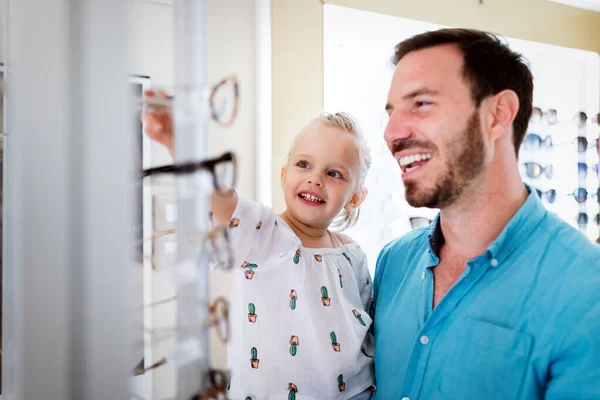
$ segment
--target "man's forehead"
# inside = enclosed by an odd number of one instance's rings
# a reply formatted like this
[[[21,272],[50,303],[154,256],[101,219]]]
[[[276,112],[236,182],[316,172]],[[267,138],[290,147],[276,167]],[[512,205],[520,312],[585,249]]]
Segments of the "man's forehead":
[[[446,82],[449,77],[462,77],[463,66],[464,62],[462,53],[456,45],[442,45],[419,50],[411,52],[404,56],[399,62],[396,67],[393,78],[392,87],[397,86],[410,91],[419,89],[419,86],[425,86],[431,89],[440,89],[428,86],[437,83],[442,84]]]

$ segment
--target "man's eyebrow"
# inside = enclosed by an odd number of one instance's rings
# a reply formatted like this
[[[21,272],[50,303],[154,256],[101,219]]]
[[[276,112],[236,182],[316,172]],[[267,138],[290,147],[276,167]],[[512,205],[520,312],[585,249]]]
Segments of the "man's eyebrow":
[[[423,95],[439,95],[440,93],[441,92],[435,90],[423,87],[414,90],[406,94],[402,97],[402,100],[410,100],[418,96]],[[385,111],[390,111],[394,108],[392,104],[388,102],[385,107]]]
[[[440,92],[432,89],[424,88],[420,88],[415,90],[414,90],[403,96],[403,100],[411,99],[418,96],[423,95],[438,95],[439,93]]]

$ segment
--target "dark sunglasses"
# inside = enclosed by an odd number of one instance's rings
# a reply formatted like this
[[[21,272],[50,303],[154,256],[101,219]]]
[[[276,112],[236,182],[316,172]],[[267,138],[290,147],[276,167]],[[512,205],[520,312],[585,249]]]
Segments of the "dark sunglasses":
[[[545,191],[535,188],[535,190],[539,198],[544,199],[549,203],[554,203],[556,199],[556,190],[552,189]]]
[[[158,175],[167,174],[183,175],[193,173],[199,170],[206,170],[212,174],[214,190],[220,194],[225,195],[230,194],[235,186],[237,165],[235,154],[231,152],[227,152],[216,158],[198,162],[188,162],[177,164],[168,165],[142,170],[142,177],[154,176]]]
[[[432,220],[424,217],[410,217],[411,228],[414,230],[425,226],[429,226],[432,222]]]
[[[588,115],[584,112],[578,112],[573,118],[573,122],[581,129],[585,127],[588,120]],[[600,113],[597,114],[589,118],[590,122],[594,124],[598,124],[600,119]]]
[[[597,193],[588,193],[588,191],[584,188],[576,188],[570,195],[574,197],[577,202],[581,204],[586,202],[589,196],[590,197],[599,197],[600,195],[600,188],[598,188]]]
[[[588,170],[590,170],[595,171],[597,175],[599,180],[600,180],[600,163],[593,165],[588,166],[588,164],[579,161],[578,166],[578,172],[580,176],[587,176]]]
[[[579,136],[575,139],[577,139],[577,151],[581,153],[581,152],[585,152],[588,148],[592,148],[594,147],[598,150],[600,151],[600,139],[595,139],[591,141],[591,142],[586,139],[588,138],[581,136]]]
[[[553,166],[551,165],[543,166],[538,163],[528,162],[524,163],[526,169],[526,173],[529,178],[538,178],[544,173],[548,179],[552,179],[553,175]]]
[[[551,135],[549,135],[543,138],[539,135],[535,133],[531,133],[526,136],[524,140],[523,145],[524,149],[529,150],[534,150],[543,147],[547,149],[552,148],[553,144]]]
[[[579,213],[577,218],[578,226],[581,228],[586,227],[589,221],[589,217],[588,214],[584,213]],[[594,221],[596,225],[600,226],[600,213],[599,213],[594,217]]]

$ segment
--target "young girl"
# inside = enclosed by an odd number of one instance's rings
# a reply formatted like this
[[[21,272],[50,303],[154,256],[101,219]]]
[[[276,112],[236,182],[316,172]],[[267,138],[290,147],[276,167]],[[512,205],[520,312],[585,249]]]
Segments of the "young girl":
[[[372,321],[366,311],[371,292],[371,281],[365,254],[359,246],[348,237],[330,230],[331,225],[345,228],[355,224],[359,208],[367,193],[363,183],[371,162],[369,151],[356,123],[348,114],[340,113],[321,115],[298,134],[289,152],[287,164],[281,171],[281,181],[287,210],[278,216],[269,208],[235,193],[228,197],[213,195],[212,210],[214,218],[229,225],[230,242],[234,253],[233,288],[230,300],[230,341],[228,345],[228,366],[231,372],[229,397],[236,400],[291,399],[302,400],[347,399],[368,399],[373,391],[372,346],[367,334]],[[170,115],[158,112],[144,115],[146,134],[173,150]]]

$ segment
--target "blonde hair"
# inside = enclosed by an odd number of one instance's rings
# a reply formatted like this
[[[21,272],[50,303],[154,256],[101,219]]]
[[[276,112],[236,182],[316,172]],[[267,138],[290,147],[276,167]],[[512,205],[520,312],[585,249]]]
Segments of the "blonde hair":
[[[288,160],[299,136],[308,128],[317,124],[321,124],[328,127],[337,128],[351,135],[356,139],[360,171],[360,175],[358,185],[356,189],[358,191],[364,188],[364,183],[372,162],[371,157],[370,150],[359,126],[356,120],[348,113],[341,112],[339,113],[323,113],[318,117],[313,119],[295,138],[288,154]],[[343,209],[340,213],[330,225],[340,231],[347,229],[355,225],[360,214],[360,206],[350,211]]]

